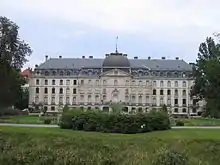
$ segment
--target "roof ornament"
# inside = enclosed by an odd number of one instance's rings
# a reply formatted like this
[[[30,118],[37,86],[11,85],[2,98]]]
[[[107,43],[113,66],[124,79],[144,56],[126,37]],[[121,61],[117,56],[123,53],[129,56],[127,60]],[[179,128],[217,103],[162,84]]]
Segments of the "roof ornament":
[[[116,49],[115,53],[118,53],[118,35],[116,38]]]

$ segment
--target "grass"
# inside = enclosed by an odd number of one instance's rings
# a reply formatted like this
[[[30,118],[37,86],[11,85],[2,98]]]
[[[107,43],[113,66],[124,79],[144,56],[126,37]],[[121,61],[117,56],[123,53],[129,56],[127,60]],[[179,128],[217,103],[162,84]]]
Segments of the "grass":
[[[182,121],[183,121],[185,126],[220,126],[220,121],[219,119],[215,119],[207,118],[208,119],[202,118],[193,118],[189,119],[178,119]],[[175,124],[176,123],[172,124],[175,125]]]
[[[44,120],[38,116],[35,116],[24,115],[20,116],[14,116],[0,117],[0,123],[10,123],[25,124],[44,124]],[[53,121],[51,124],[55,124],[57,123]]]
[[[65,164],[90,165],[150,165],[156,151],[163,146],[166,146],[175,150],[186,153],[189,158],[189,165],[220,165],[220,130],[196,129],[184,129],[153,132],[142,134],[134,134],[130,135],[87,132],[83,132],[68,130],[62,130],[58,128],[38,128],[16,127],[0,126],[0,148],[3,148],[3,154],[0,154],[0,165],[13,164],[20,165],[35,164],[48,165],[52,164],[61,165]]]

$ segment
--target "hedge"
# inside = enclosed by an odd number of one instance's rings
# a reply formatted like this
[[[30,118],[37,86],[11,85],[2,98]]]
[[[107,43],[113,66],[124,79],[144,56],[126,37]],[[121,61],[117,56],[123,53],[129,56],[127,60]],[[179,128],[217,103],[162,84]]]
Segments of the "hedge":
[[[60,128],[65,129],[81,130],[88,131],[104,132],[113,133],[122,133],[126,134],[141,133],[148,132],[156,130],[165,130],[170,129],[170,122],[167,113],[161,110],[158,111],[154,110],[147,113],[129,114],[124,114],[106,113],[98,111],[92,110],[88,111],[76,110],[70,110],[63,112],[59,124]]]

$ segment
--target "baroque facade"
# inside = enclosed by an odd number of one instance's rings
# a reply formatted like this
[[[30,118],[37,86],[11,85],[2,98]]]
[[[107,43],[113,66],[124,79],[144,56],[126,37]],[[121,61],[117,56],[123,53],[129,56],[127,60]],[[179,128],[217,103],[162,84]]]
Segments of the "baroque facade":
[[[191,65],[178,58],[174,59],[166,59],[163,57],[160,59],[152,59],[149,57],[146,59],[138,59],[138,57],[134,57],[133,59],[128,59],[126,54],[119,53],[116,49],[115,53],[106,54],[106,57],[102,59],[97,59],[90,56],[87,59],[84,55],[82,58],[62,58],[62,55],[57,58],[50,58],[49,60],[47,55],[44,63],[35,66],[33,73],[29,82],[29,103],[30,107],[34,104],[39,104],[43,106],[46,111],[58,111],[60,106],[67,105],[70,107],[77,107],[85,109],[100,109],[104,111],[111,111],[111,104],[118,103],[124,107],[123,110],[125,113],[136,112],[145,112],[150,110],[153,108],[158,108],[166,104],[172,114],[187,114],[196,115],[198,110],[196,107],[196,102],[190,98],[189,92],[193,82],[190,76],[192,70]]]

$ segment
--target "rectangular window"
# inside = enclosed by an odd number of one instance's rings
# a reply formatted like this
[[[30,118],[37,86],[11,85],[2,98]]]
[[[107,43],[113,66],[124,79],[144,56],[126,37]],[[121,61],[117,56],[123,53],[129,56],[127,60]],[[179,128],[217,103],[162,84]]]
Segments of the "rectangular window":
[[[73,83],[73,85],[77,85],[77,80],[74,80]]]

